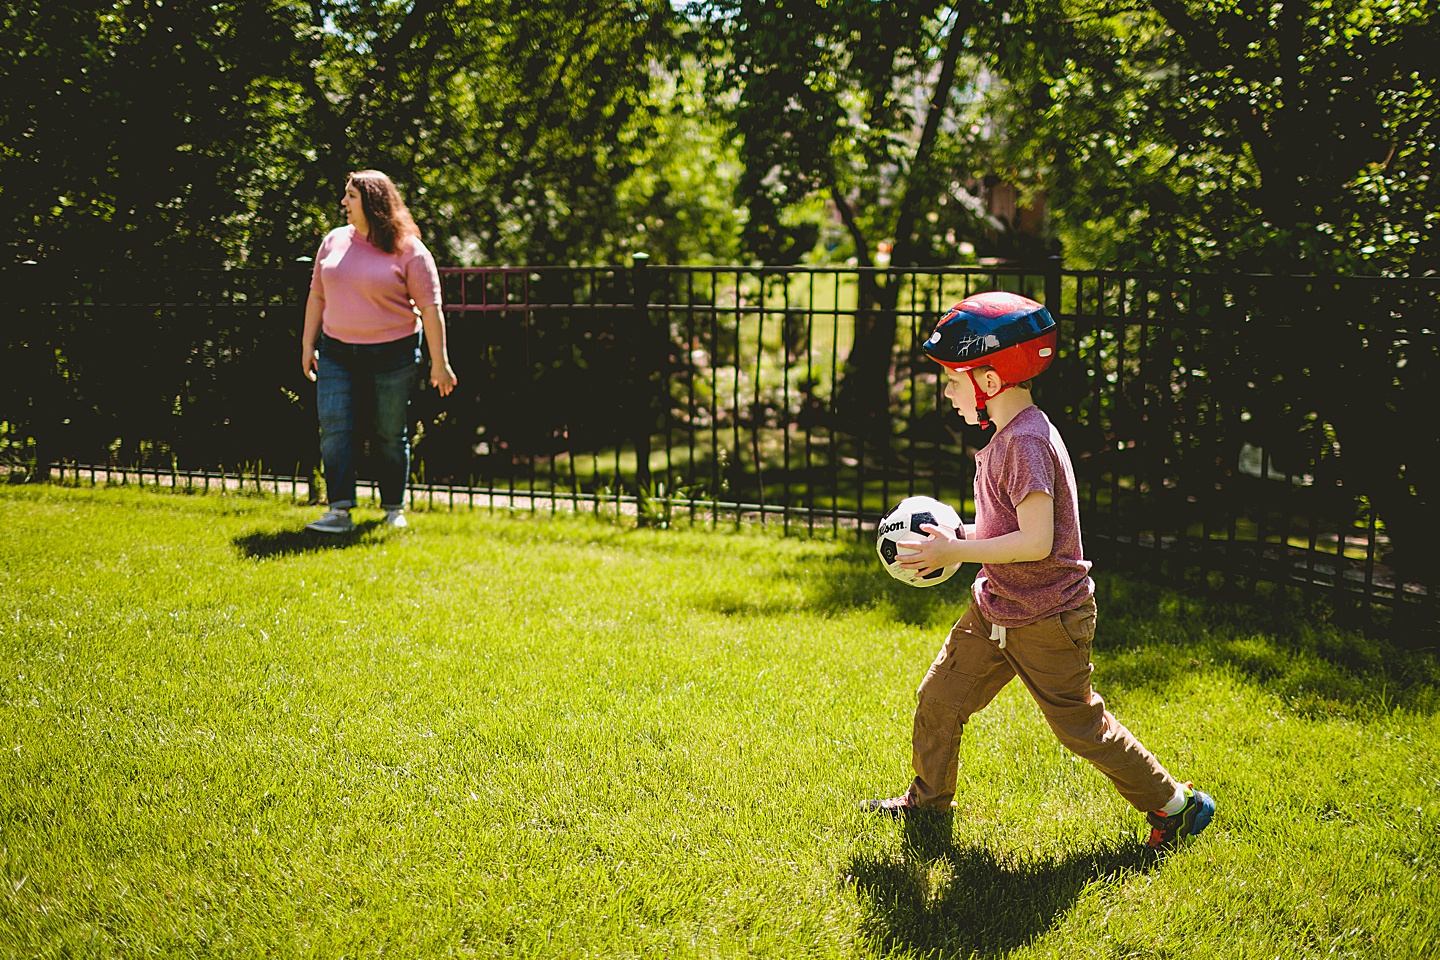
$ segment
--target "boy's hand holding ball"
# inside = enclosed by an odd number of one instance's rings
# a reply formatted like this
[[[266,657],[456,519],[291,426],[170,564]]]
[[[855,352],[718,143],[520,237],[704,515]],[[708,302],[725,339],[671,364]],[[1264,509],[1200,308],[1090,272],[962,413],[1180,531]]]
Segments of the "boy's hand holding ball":
[[[893,577],[913,586],[924,587],[936,585],[951,577],[960,566],[960,559],[945,559],[953,544],[965,538],[963,523],[957,512],[946,504],[927,496],[914,496],[904,500],[882,520],[877,530],[877,550],[887,572]]]

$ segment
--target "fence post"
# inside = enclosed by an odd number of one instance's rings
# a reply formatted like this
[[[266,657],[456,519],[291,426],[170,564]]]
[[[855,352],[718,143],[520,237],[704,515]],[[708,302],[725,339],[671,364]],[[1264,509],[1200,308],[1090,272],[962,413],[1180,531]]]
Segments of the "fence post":
[[[632,285],[633,319],[636,340],[634,353],[636,365],[633,375],[634,384],[632,434],[636,457],[636,472],[637,494],[643,494],[652,481],[649,467],[653,413],[654,383],[663,375],[656,360],[654,347],[655,337],[651,326],[648,306],[650,293],[648,272],[649,254],[642,252],[632,254]]]
[[[301,411],[310,427],[310,439],[300,447],[300,459],[297,465],[297,473],[303,472],[307,488],[307,504],[320,505],[322,492],[316,478],[321,469],[318,436],[318,404],[315,384],[305,379],[300,383]],[[308,302],[309,288],[313,266],[313,257],[304,256],[296,258],[295,274],[286,273],[287,299],[300,305],[301,318]],[[442,323],[445,318],[442,309]]]
[[[1057,251],[1046,258],[1043,265],[1044,302],[1055,321],[1057,337],[1056,348],[1057,360],[1065,349],[1064,340],[1065,334],[1062,316],[1063,287],[1062,282],[1063,258]],[[1048,395],[1059,399],[1063,407],[1078,406],[1079,400],[1069,393],[1069,380],[1065,364],[1055,363],[1049,378],[1054,385]]]
[[[1063,257],[1057,253],[1046,258],[1044,271],[1045,305],[1058,323],[1061,314]]]
[[[61,336],[53,309],[46,311],[42,308],[45,298],[41,292],[53,289],[53,273],[30,259],[20,265],[19,276],[5,286],[19,299],[20,322],[13,328],[27,343],[18,353],[13,383],[19,383],[15,398],[19,404],[13,415],[20,417],[20,434],[22,442],[26,426],[31,436],[35,458],[33,471],[26,478],[32,482],[49,482],[51,451],[61,449],[57,436],[63,417],[59,374],[55,367],[57,354],[56,343]]]

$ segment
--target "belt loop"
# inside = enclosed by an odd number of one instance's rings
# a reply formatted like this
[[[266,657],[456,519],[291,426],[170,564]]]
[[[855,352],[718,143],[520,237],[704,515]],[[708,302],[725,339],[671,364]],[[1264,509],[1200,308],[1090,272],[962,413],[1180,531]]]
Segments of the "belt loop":
[[[992,627],[990,639],[998,641],[999,648],[1005,648],[1006,644],[1007,629],[1003,626],[992,623]]]

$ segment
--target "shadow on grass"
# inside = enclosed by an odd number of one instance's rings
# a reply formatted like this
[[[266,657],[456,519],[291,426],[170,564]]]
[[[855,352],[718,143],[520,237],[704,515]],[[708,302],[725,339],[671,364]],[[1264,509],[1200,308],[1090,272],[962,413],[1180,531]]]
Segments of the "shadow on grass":
[[[970,588],[979,565],[967,564],[948,580],[930,587],[918,588],[891,578],[884,571],[872,544],[855,543],[806,558],[805,571],[788,572],[788,576],[803,578],[807,591],[807,600],[811,609],[832,615],[881,604],[889,606],[899,622],[915,625],[943,622],[947,624],[958,618],[970,601]]]
[[[920,956],[999,957],[1026,945],[1054,927],[1075,904],[1087,884],[1101,879],[1148,872],[1159,862],[1137,839],[1050,861],[1008,863],[982,847],[956,847],[949,835],[949,817],[942,823],[906,824],[906,842],[897,856],[856,858],[848,872],[862,898],[864,930],[882,954],[903,953]]]
[[[254,533],[237,537],[232,541],[243,556],[250,559],[263,559],[268,557],[322,552],[330,550],[348,548],[367,541],[369,533],[383,525],[379,519],[358,522],[353,531],[341,534],[318,534],[303,529],[285,531],[277,533]]]
[[[1276,610],[1194,595],[1118,575],[1105,576],[1098,592],[1100,617],[1096,640],[1097,683],[1160,690],[1172,684],[1183,672],[1219,669],[1229,670],[1284,701],[1301,715],[1350,715],[1383,712],[1399,707],[1425,714],[1440,711],[1440,660],[1433,649],[1418,649],[1384,636],[1375,636],[1327,622],[1322,612]]]

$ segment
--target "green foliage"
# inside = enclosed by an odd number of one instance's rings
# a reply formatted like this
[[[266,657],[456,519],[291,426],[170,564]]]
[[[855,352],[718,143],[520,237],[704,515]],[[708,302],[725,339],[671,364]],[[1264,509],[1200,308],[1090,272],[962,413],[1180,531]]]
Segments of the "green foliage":
[[[1073,263],[1107,266],[1197,266],[1287,272],[1324,270],[1422,273],[1440,264],[1432,181],[1436,161],[1437,67],[1432,52],[1440,35],[1440,19],[1430,5],[1406,0],[1260,3],[1155,0],[1101,13],[1092,5],[1067,3],[1068,17],[1031,17],[1028,28],[1045,55],[1011,61],[1003,123],[1016,161],[1040,170]]]
[[[1439,944],[1440,788],[1435,659],[1317,625],[1285,624],[1103,575],[1096,681],[1111,707],[1171,765],[1218,797],[1217,819],[1193,847],[1159,862],[1143,855],[1140,819],[1101,777],[1060,749],[1018,682],[967,725],[955,821],[904,827],[860,815],[855,801],[904,785],[913,690],[965,594],[965,581],[919,592],[884,578],[867,546],[630,527],[581,519],[417,510],[411,531],[391,536],[362,511],[355,537],[320,542],[299,530],[314,510],[255,495],[189,496],[159,491],[0,487],[9,533],[0,543],[0,956],[346,956],[362,953],[494,956],[952,956],[1421,957]]]
[[[1049,252],[1041,236],[1020,237],[1013,227],[988,215],[971,190],[994,174],[995,135],[986,118],[995,36],[1003,36],[1024,5],[1008,2],[894,4],[855,0],[835,2],[765,3],[707,0],[689,5],[708,47],[707,64],[716,101],[736,137],[742,170],[737,193],[749,213],[742,240],[746,252],[769,265],[850,257],[862,268],[956,263],[966,258],[962,243],[982,254],[1042,260]],[[891,360],[898,331],[894,313],[904,282],[881,268],[861,274],[855,344],[847,356],[838,408],[866,424],[863,433],[879,442],[886,433],[884,410],[892,377]]]
[[[79,264],[161,259],[191,265],[288,262],[309,254],[334,215],[346,172],[365,165],[386,169],[401,183],[427,235],[446,262],[599,262],[646,248],[658,262],[724,262],[741,253],[778,265],[816,257],[882,265],[886,243],[896,264],[960,263],[962,243],[1010,259],[1045,255],[1044,232],[1030,240],[977,207],[971,187],[999,178],[1046,202],[1071,264],[1421,273],[1439,266],[1434,192],[1437,13],[1417,0],[1254,3],[1247,0],[1159,0],[1116,7],[1052,0],[928,3],[702,0],[676,7],[656,0],[591,5],[573,0],[420,0],[414,3],[11,0],[0,5],[0,223],[9,238],[7,259]],[[888,308],[883,280],[861,299]]]
[[[255,188],[243,159],[253,157],[265,112],[275,114],[273,126],[285,121],[286,103],[267,92],[256,105],[254,94],[267,74],[283,71],[291,57],[292,23],[279,4],[174,2],[98,4],[81,0],[4,3],[0,55],[0,216],[14,257],[41,259],[64,250],[77,264],[105,258],[118,249],[150,252],[189,249],[197,259],[215,258],[238,238],[236,191]]]
[[[734,203],[739,169],[735,146],[724,137],[720,123],[705,101],[704,87],[692,62],[685,61],[659,80],[653,97],[654,125],[635,156],[633,173],[617,190],[618,221],[614,227],[618,252],[646,252],[652,263],[708,265],[734,263],[738,256],[741,212]]]
[[[957,263],[959,243],[974,240],[986,253],[1011,252],[1008,230],[968,204],[967,186],[994,173],[982,104],[992,58],[988,50],[990,34],[1014,15],[1015,3],[893,4],[854,0],[824,3],[754,3],[710,0],[689,5],[709,44],[708,66],[717,101],[737,137],[743,170],[738,191],[750,214],[744,232],[745,249],[766,264],[797,263],[821,240],[831,256],[849,254],[865,267],[884,260],[883,244],[894,243],[894,263]],[[815,215],[797,221],[788,215],[823,197],[842,229]]]
[[[14,258],[79,264],[136,260],[199,264],[287,262],[308,254],[335,216],[346,173],[363,166],[384,169],[400,183],[426,235],[449,262],[592,259],[624,244],[630,219],[617,198],[653,136],[656,106],[649,98],[651,79],[672,49],[670,5],[653,0],[598,5],[559,0],[515,5],[504,0],[428,0],[407,4],[266,2],[214,4],[198,0],[103,4],[31,1],[5,4],[0,66],[0,214]]]
[[[824,234],[826,248],[870,264],[881,241],[893,240],[895,263],[956,263],[958,239],[971,241],[983,254],[1037,256],[966,203],[966,183],[997,177],[1044,197],[1071,264],[1123,268],[1207,266],[1272,271],[1425,272],[1440,264],[1433,196],[1437,67],[1431,52],[1440,38],[1440,20],[1430,6],[1411,0],[1257,3],[1166,0],[1119,6],[1053,1],[941,4],[751,2],[708,0],[690,7],[710,29],[712,75],[740,144],[747,248],[769,262],[792,262]],[[815,197],[825,197],[844,228],[843,244],[822,218],[793,219]]]

